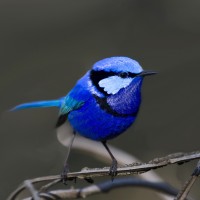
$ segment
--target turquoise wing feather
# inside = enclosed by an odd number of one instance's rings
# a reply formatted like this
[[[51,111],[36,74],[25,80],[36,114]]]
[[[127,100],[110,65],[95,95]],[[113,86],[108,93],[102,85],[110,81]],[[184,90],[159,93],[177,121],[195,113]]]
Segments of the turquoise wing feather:
[[[61,103],[60,113],[61,115],[66,114],[68,114],[70,111],[75,110],[80,108],[84,103],[83,101],[78,101],[71,97],[69,96],[71,95],[67,95],[63,100],[62,105]]]
[[[79,101],[71,97],[69,96],[71,95],[68,95],[62,99],[64,100],[62,101],[60,110],[59,115],[58,122],[57,120],[56,127],[57,127],[61,126],[67,119],[67,117],[69,113],[70,112],[74,110],[76,110],[83,106],[84,102],[83,101]]]

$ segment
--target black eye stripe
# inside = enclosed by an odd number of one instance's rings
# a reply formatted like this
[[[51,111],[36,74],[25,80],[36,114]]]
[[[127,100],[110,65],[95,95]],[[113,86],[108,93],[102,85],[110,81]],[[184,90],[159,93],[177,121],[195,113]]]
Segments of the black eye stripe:
[[[101,80],[111,76],[118,76],[122,78],[126,78],[129,77],[134,78],[137,74],[129,72],[113,72],[109,71],[111,72],[100,70],[102,71],[99,71],[91,70],[90,75],[91,80],[95,80],[93,79],[98,80],[96,79],[100,80],[98,82]]]
[[[106,78],[110,76],[113,76],[117,74],[113,72],[107,72],[102,70],[100,71],[91,70],[90,74],[90,78],[94,86],[102,93],[107,96],[108,95],[104,90],[104,89],[99,86],[99,81]]]
[[[103,70],[99,71],[91,70],[90,73],[90,78],[93,84],[100,92],[107,96],[108,95],[99,85],[99,81],[103,79],[107,78],[111,76],[118,76],[122,78],[126,78],[131,77],[129,78],[133,78],[138,74],[136,74],[129,72],[119,72],[105,71]]]
[[[101,70],[102,71],[99,71],[91,70],[90,75],[91,80],[95,82],[99,82],[99,81],[108,77],[117,75],[117,73],[113,72],[109,72]]]

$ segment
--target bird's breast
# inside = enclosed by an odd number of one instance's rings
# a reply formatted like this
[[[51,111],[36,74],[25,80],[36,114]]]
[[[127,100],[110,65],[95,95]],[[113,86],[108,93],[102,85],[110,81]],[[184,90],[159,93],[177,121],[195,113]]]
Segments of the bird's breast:
[[[104,110],[99,106],[94,98],[92,98],[84,104],[79,110],[75,110],[69,113],[68,118],[68,119],[74,130],[81,134],[83,136],[89,138],[93,140],[102,141],[114,138],[124,131],[132,124],[136,117],[132,116],[126,116],[128,117],[120,116],[115,116],[108,112]]]
[[[121,89],[117,94],[111,95],[107,98],[107,102],[110,107],[118,113],[122,115],[131,115],[135,116],[137,113],[139,109],[141,101],[141,87],[143,79],[139,77],[137,78],[135,78],[128,87]]]

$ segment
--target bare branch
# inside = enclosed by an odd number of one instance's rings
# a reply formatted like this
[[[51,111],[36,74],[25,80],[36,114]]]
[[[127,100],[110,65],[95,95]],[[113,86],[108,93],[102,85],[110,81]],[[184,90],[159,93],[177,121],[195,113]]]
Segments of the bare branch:
[[[134,173],[134,174],[143,173],[148,171],[152,169],[156,169],[162,167],[167,166],[171,164],[182,164],[189,161],[196,159],[200,159],[200,151],[195,151],[197,152],[183,153],[177,153],[171,154],[167,156],[159,158],[156,158],[152,160],[147,163],[134,163],[125,167],[119,167],[117,171],[118,175],[128,175]],[[109,176],[109,167],[104,167],[106,168],[93,168],[95,169],[84,168],[79,172],[74,172],[68,173],[68,178],[72,180],[77,178],[82,179],[94,177],[105,176]],[[57,180],[61,179],[60,175],[54,175],[56,176],[52,176],[42,177],[30,180],[32,184],[40,182],[48,181]],[[17,190],[12,193],[8,199],[9,200],[14,200],[17,195],[24,189],[24,184],[17,189]]]
[[[40,200],[40,198],[37,191],[35,189],[33,185],[30,180],[28,180],[24,181],[24,183],[25,187],[29,190],[34,200]]]
[[[170,195],[174,196],[177,195],[178,191],[169,185],[165,183],[156,183],[140,179],[132,178],[118,178],[120,179],[115,179],[114,182],[110,181],[108,181],[95,185],[93,185],[79,189],[57,190],[51,191],[47,193],[40,193],[40,200],[43,200],[50,199],[48,200],[69,199],[84,198],[95,194],[102,193],[106,193],[114,189],[131,186],[134,187],[142,187],[151,189]],[[31,197],[23,199],[24,200],[31,200]]]
[[[196,167],[194,171],[190,177],[185,183],[175,199],[176,200],[185,200],[193,185],[199,176],[200,174],[200,160],[199,160]]]

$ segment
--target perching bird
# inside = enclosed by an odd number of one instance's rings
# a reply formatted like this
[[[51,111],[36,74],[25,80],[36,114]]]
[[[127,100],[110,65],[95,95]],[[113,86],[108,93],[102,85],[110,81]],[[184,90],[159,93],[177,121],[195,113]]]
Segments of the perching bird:
[[[11,110],[19,110],[28,108],[49,107],[59,107],[59,115],[56,127],[61,126],[67,119],[72,127],[75,133],[77,132],[81,135],[92,140],[99,141],[102,143],[108,152],[112,159],[112,163],[110,169],[110,174],[113,178],[117,173],[117,161],[109,149],[106,143],[107,141],[116,137],[122,133],[133,124],[138,113],[141,101],[141,88],[144,76],[156,74],[152,71],[144,71],[138,62],[127,57],[109,57],[111,58],[106,58],[95,63],[92,68],[78,81],[74,87],[66,96],[56,100],[51,100],[26,103],[19,105]],[[63,178],[67,176],[68,169],[67,160],[62,174]]]

